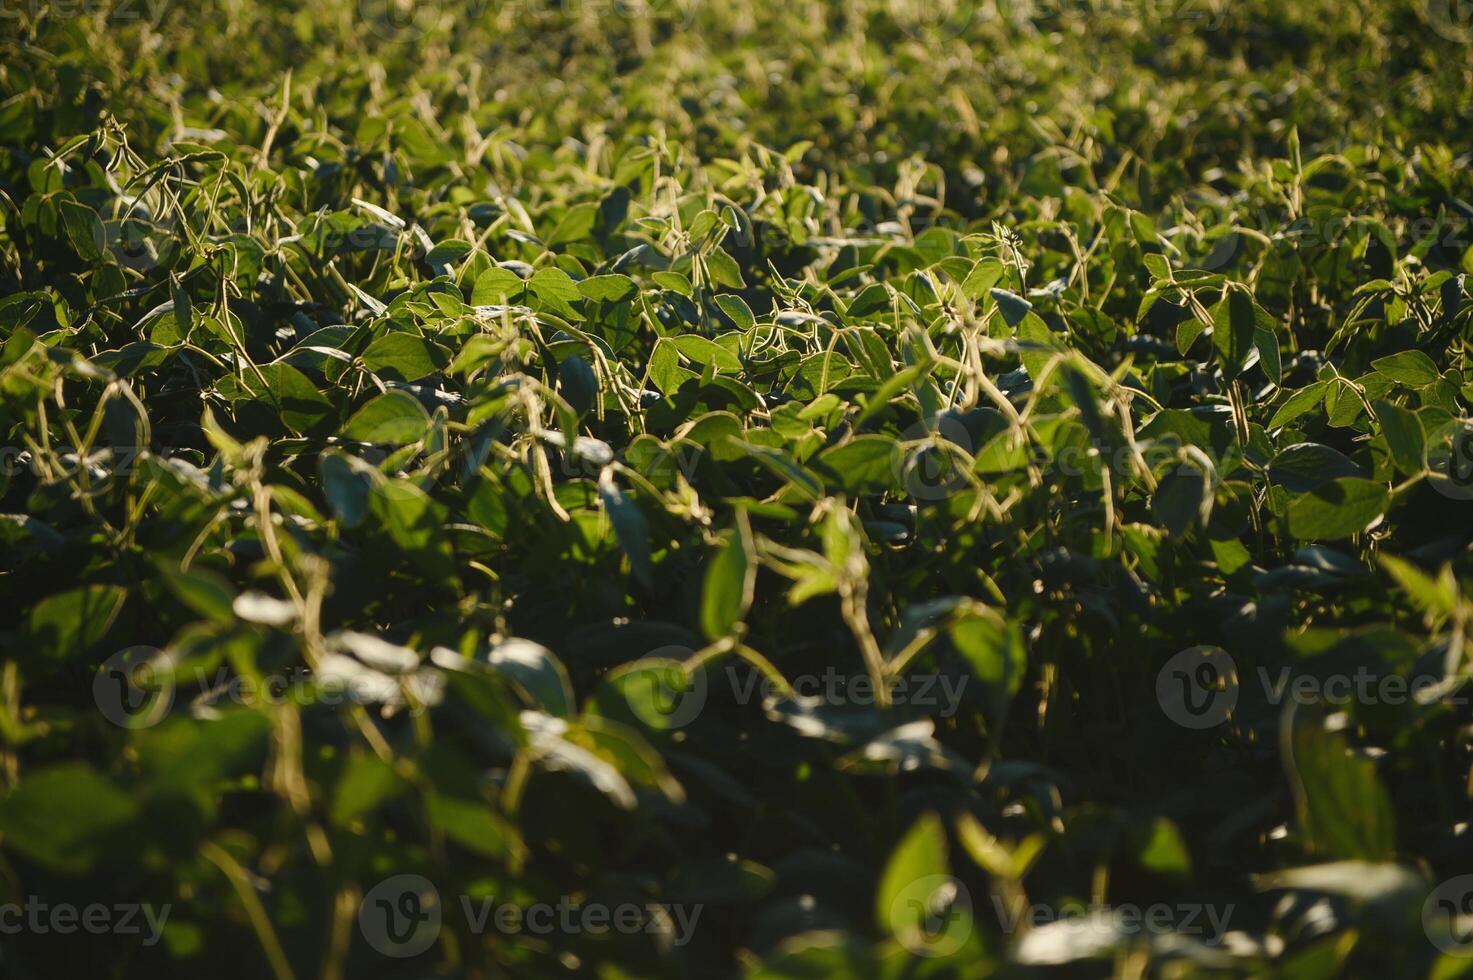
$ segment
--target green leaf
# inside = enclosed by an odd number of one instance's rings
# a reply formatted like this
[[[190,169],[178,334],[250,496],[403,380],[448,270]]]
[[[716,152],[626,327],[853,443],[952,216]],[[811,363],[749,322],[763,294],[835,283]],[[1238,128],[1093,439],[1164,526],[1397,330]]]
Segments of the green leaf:
[[[1269,382],[1275,385],[1279,384],[1282,374],[1282,367],[1278,337],[1272,327],[1256,326],[1254,336],[1254,346],[1259,353],[1259,363]]]
[[[1191,870],[1190,854],[1175,824],[1165,818],[1157,818],[1150,823],[1144,835],[1139,851],[1139,860],[1142,867],[1155,873],[1176,876],[1187,876]]]
[[[1236,377],[1242,370],[1252,351],[1256,332],[1256,315],[1252,296],[1243,288],[1228,288],[1226,296],[1212,309],[1213,331],[1213,344],[1224,372],[1230,378]]]
[[[590,277],[576,284],[580,295],[590,300],[606,302],[617,302],[631,297],[638,291],[634,281],[628,277],[620,274],[609,274]]]
[[[14,849],[37,862],[63,874],[84,873],[109,852],[123,858],[127,853],[114,850],[125,842],[119,839],[121,832],[138,817],[138,804],[133,797],[83,763],[69,762],[27,774],[13,791],[0,800],[0,834],[7,849]]]
[[[1268,425],[1269,429],[1279,429],[1315,408],[1324,400],[1330,388],[1329,382],[1315,382],[1295,392],[1278,408]]]
[[[1409,562],[1391,555],[1381,555],[1378,560],[1382,566],[1423,611],[1437,615],[1446,616],[1454,614],[1459,604],[1459,595],[1456,579],[1452,576],[1450,566],[1445,566],[1443,575],[1437,579],[1433,579]]]
[[[571,684],[564,666],[550,650],[533,641],[513,636],[499,643],[488,652],[486,662],[494,670],[507,676],[528,698],[531,702],[550,714],[562,718],[571,717],[574,705],[574,697]]]
[[[662,338],[656,342],[650,356],[649,369],[650,380],[660,392],[666,395],[674,395],[684,381],[690,377],[690,373],[679,366],[679,353],[673,341]]]
[[[987,294],[1004,276],[1006,268],[1000,260],[989,256],[978,260],[962,284],[962,292],[970,299],[975,301]]]
[[[1021,688],[1027,665],[1027,652],[1019,626],[990,611],[986,614],[970,614],[950,626],[948,634],[955,649],[966,660],[976,678],[986,687],[989,710],[995,715],[1002,713],[1011,699]]]
[[[448,368],[448,372],[453,375],[468,376],[475,373],[493,361],[505,350],[507,345],[504,340],[483,334],[478,334],[469,338],[455,356]]]
[[[416,398],[403,391],[391,390],[375,397],[356,412],[340,433],[343,439],[359,442],[399,446],[413,442],[424,436],[430,424],[430,416]]]
[[[647,657],[620,665],[609,672],[595,693],[591,707],[601,715],[624,724],[644,727],[657,731],[679,729],[695,720],[705,703],[707,681],[701,674],[689,679],[682,661],[661,657]]]
[[[31,607],[27,620],[27,641],[30,653],[41,658],[59,662],[79,658],[106,635],[123,604],[128,590],[116,585],[92,585],[48,596]]]
[[[1410,410],[1388,402],[1378,401],[1373,404],[1394,463],[1402,474],[1409,476],[1422,472],[1425,467],[1425,434],[1417,415]]]
[[[476,306],[500,305],[506,302],[508,298],[520,296],[527,284],[512,271],[494,266],[479,274],[475,282],[472,293],[472,304]]]
[[[689,334],[668,339],[682,354],[701,366],[712,365],[719,373],[734,374],[741,374],[742,364],[736,354],[711,340],[697,335]]]
[[[403,791],[405,786],[390,765],[371,753],[359,752],[350,756],[334,788],[329,817],[334,826],[342,827],[354,820],[362,818]]]
[[[485,799],[472,799],[431,791],[425,799],[426,816],[446,837],[472,852],[493,859],[503,859],[507,854],[520,849],[521,845],[515,830],[493,811],[491,806]]]
[[[721,246],[716,246],[707,254],[705,258],[712,285],[737,289],[746,288],[746,282],[742,276],[740,266]]]
[[[1032,304],[1027,300],[1007,290],[999,288],[991,288],[989,293],[1002,315],[1004,320],[1009,327],[1016,328],[1033,309]]]
[[[198,569],[186,571],[166,560],[159,563],[159,572],[169,590],[184,604],[202,616],[223,624],[235,622],[232,606],[236,595],[229,582],[219,575],[206,570]]]
[[[1295,498],[1288,508],[1288,525],[1290,533],[1299,540],[1331,540],[1345,538],[1360,532],[1384,515],[1389,502],[1389,493],[1383,485],[1366,479],[1343,477],[1325,483]]]
[[[122,377],[132,377],[141,373],[151,371],[170,360],[174,352],[173,348],[160,346],[157,342],[132,342],[119,349],[101,352],[90,359],[94,365],[110,370]],[[161,318],[160,323],[169,322]]]
[[[1269,463],[1268,474],[1271,481],[1296,493],[1309,491],[1331,480],[1341,477],[1364,477],[1362,469],[1336,449],[1317,443],[1299,443],[1283,449]]]
[[[79,257],[88,262],[96,262],[102,258],[106,235],[100,216],[94,209],[69,198],[64,198],[59,202],[68,239]]]
[[[1372,365],[1376,372],[1398,383],[1416,388],[1420,388],[1435,382],[1439,376],[1436,365],[1428,355],[1418,350],[1410,350],[1373,360]]]
[[[1191,317],[1178,324],[1176,330],[1175,342],[1178,352],[1185,356],[1197,340],[1207,330],[1207,324],[1195,317]]]
[[[384,478],[375,468],[357,458],[340,451],[330,450],[319,456],[319,472],[322,480],[324,493],[333,511],[345,527],[352,528],[360,524],[367,512],[370,492]]]
[[[1214,499],[1206,474],[1195,467],[1183,464],[1175,467],[1161,478],[1151,501],[1152,514],[1168,532],[1174,535],[1184,535],[1192,528],[1205,526],[1210,517]]]
[[[810,468],[824,479],[825,484],[853,496],[884,492],[897,487],[901,468],[901,453],[899,445],[890,437],[878,435],[860,435],[841,445],[825,450],[811,461]]]
[[[916,821],[891,853],[881,873],[876,891],[876,917],[881,929],[898,941],[904,949],[933,959],[959,950],[974,931],[970,899],[959,880],[952,876],[948,860],[946,832],[939,817],[933,813],[925,813]]]
[[[648,588],[652,585],[653,573],[650,557],[649,526],[642,512],[621,490],[613,480],[613,471],[606,468],[600,475],[598,486],[600,499],[611,522],[620,545],[630,562],[631,571],[639,582]]]
[[[266,382],[266,387],[262,389],[254,372],[248,370],[244,376],[245,384],[260,400],[270,404],[287,427],[299,433],[313,428],[334,412],[334,406],[302,372],[283,362],[260,365],[259,372]]]
[[[652,274],[651,279],[663,289],[669,290],[687,298],[692,298],[694,291],[690,279],[682,273],[673,271],[660,271]]]
[[[585,415],[595,407],[599,389],[597,377],[591,365],[577,354],[566,357],[558,366],[558,390],[577,414]]]
[[[1292,715],[1284,724],[1284,756],[1300,829],[1312,853],[1321,858],[1336,859],[1390,860],[1396,856],[1397,844],[1391,803],[1376,774],[1374,760],[1351,752],[1343,735],[1328,728],[1317,711],[1298,705],[1291,707]]]
[[[579,319],[582,317],[571,304],[581,300],[582,296],[576,284],[567,273],[554,266],[548,266],[537,271],[528,282],[529,288],[536,297],[554,310],[571,319]]]
[[[445,510],[416,485],[408,480],[387,480],[374,484],[368,494],[368,508],[394,543],[429,577],[442,585],[453,581],[455,569],[451,547],[446,531],[447,520]]]
[[[591,203],[583,203],[567,209],[548,238],[548,245],[556,245],[578,241],[588,238],[598,221],[598,205]]]
[[[757,565],[744,518],[739,520],[740,527],[727,533],[708,563],[704,580],[701,605],[701,625],[708,638],[714,641],[730,635],[752,604]]]
[[[870,396],[865,408],[855,420],[854,424],[856,428],[886,407],[895,396],[912,387],[934,369],[934,362],[929,361],[909,366],[888,376]]]
[[[1030,378],[1037,381],[1043,377],[1048,365],[1064,347],[1046,323],[1037,315],[1030,312],[1023,316],[1017,326],[1017,338],[1027,343],[1032,348],[1023,350],[1019,356]]]
[[[883,283],[871,283],[863,288],[858,294],[851,299],[845,315],[852,320],[857,320],[879,313],[889,312],[892,306],[889,291]]]
[[[472,245],[462,240],[450,239],[438,244],[425,255],[425,263],[433,269],[442,265],[448,265],[456,263],[465,258],[472,250]]]
[[[755,317],[746,302],[739,296],[732,294],[723,294],[715,297],[716,304],[733,322],[739,330],[747,331],[753,328],[756,322]]]
[[[419,336],[401,331],[395,331],[386,334],[371,343],[362,355],[363,363],[369,370],[390,380],[405,382],[412,382],[441,370],[449,363],[449,355],[445,349]]]

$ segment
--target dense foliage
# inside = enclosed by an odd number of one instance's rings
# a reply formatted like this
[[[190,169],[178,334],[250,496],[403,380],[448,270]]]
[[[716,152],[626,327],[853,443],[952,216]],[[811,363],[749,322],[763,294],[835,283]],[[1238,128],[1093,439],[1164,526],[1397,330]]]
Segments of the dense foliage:
[[[1472,178],[1473,30],[1448,0],[980,0],[956,3],[642,0],[6,1],[0,25],[0,442],[0,905],[167,909],[156,933],[0,918],[4,976],[979,976],[1067,967],[1083,975],[1454,976],[1473,968],[1472,728],[1465,643],[1473,562]],[[639,910],[637,928],[487,924],[484,903]],[[374,931],[377,911],[406,915],[410,933]]]

